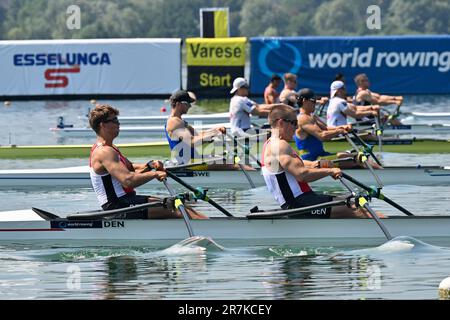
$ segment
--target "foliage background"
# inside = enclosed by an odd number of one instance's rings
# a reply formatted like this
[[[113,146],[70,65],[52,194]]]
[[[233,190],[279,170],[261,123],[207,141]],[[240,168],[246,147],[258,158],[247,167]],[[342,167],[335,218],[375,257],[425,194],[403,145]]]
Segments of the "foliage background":
[[[34,39],[107,38],[125,38],[194,37],[199,36],[199,9],[203,7],[230,7],[230,36],[293,36],[316,35],[363,35],[416,34],[450,34],[450,1],[444,0],[275,0],[127,0],[0,0],[0,39],[7,40]],[[382,30],[369,30],[366,25],[366,19],[370,16],[366,12],[368,5],[380,5]],[[81,8],[81,28],[77,30],[70,30],[66,27],[67,7],[75,4]]]

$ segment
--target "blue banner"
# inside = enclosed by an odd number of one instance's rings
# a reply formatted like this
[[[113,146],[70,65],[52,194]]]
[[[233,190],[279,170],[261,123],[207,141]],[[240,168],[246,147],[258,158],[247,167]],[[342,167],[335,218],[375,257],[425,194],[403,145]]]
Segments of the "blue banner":
[[[352,96],[356,89],[353,79],[358,73],[366,73],[371,83],[370,89],[375,92],[385,94],[450,94],[450,35],[441,36],[394,36],[372,37],[295,37],[265,38],[259,37],[250,39],[251,51],[250,85],[252,94],[262,94],[272,75],[277,74],[281,76],[288,72],[296,74],[298,78],[297,89],[308,87],[319,93],[328,95],[330,85],[337,73],[342,73],[345,78],[348,94]]]

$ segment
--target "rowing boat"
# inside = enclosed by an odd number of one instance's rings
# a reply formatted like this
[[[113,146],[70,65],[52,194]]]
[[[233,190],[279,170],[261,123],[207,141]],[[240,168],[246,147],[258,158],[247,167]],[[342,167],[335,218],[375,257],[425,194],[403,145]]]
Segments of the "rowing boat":
[[[50,169],[30,169],[8,170],[0,170],[0,188],[12,188],[65,186],[90,187],[91,185],[88,166],[73,167]],[[450,185],[450,167],[424,166],[411,166],[409,167],[387,167],[383,170],[377,170],[376,173],[385,185]],[[249,183],[241,171],[218,171],[184,170],[182,171],[172,171],[178,176],[182,178],[191,185],[197,186],[214,188],[228,186],[232,186],[238,188],[249,188]],[[346,172],[360,181],[366,184],[374,184],[374,179],[369,170],[363,169],[347,169]],[[251,179],[257,187],[266,185],[259,169],[254,171],[247,171]],[[314,186],[327,186],[334,185],[332,178],[325,178],[311,184]],[[148,182],[148,186],[155,186],[162,184],[154,179],[153,181]],[[339,185],[337,181],[335,185]]]
[[[0,159],[38,159],[59,158],[83,158],[88,159],[92,144],[88,145],[53,145],[31,146],[19,146],[15,145],[5,146],[0,146]],[[416,139],[412,142],[399,140],[398,141],[390,140],[388,144],[383,144],[383,152],[410,153],[422,154],[439,153],[450,153],[450,143],[446,140],[422,139],[420,140]],[[153,158],[157,157],[162,158],[168,158],[171,156],[168,142],[162,142],[137,143],[121,144],[117,144],[123,154],[130,158],[137,157]],[[325,149],[330,152],[338,152],[349,149],[349,144],[345,141],[331,141],[325,143]],[[373,151],[377,151],[377,146],[375,146]],[[295,144],[291,144],[295,149]]]
[[[393,125],[384,126],[382,131],[384,136],[401,135],[410,135],[414,136],[427,135],[431,135],[436,136],[437,139],[439,135],[450,135],[450,124],[415,124],[413,125],[401,125],[391,126]]]
[[[162,139],[165,135],[165,127],[162,125],[158,125],[156,126],[131,126],[133,127],[121,126],[120,129],[120,137],[136,137],[157,138]],[[62,128],[56,127],[48,129],[59,136],[64,137],[78,138],[82,137],[86,137],[95,138],[95,132],[91,128],[85,127],[64,127]],[[207,130],[218,127],[224,127],[228,129],[230,128],[230,123],[229,122],[225,123],[205,124],[197,125],[193,125],[194,129],[199,130]]]
[[[169,116],[167,115],[163,115],[161,116],[119,116],[119,120],[121,124],[128,125],[162,125],[166,123]],[[189,114],[183,115],[183,119],[189,123],[200,122],[204,124],[213,124],[223,122],[229,122],[230,119],[228,111],[223,113],[203,114]]]
[[[74,220],[62,219],[46,220],[30,210],[0,212],[0,241],[14,241],[14,243],[44,241],[48,243],[60,243],[66,241],[88,241],[90,245],[105,245],[105,241],[115,241],[121,245],[129,241],[147,244],[165,242],[174,243],[185,238],[187,234],[183,221],[177,219],[125,220],[116,219],[108,220]],[[345,243],[362,245],[382,242],[384,237],[375,222],[371,219],[285,219],[281,218],[263,219],[250,219],[246,217],[214,217],[207,220],[191,220],[192,226],[196,233],[211,237],[222,244],[231,245],[238,240],[245,240],[247,244],[254,243],[258,244],[269,243],[274,245],[289,243],[315,243],[337,245]],[[441,244],[450,242],[450,217],[440,216],[416,216],[410,217],[394,216],[382,221],[394,236],[405,235]]]
[[[401,114],[407,116],[411,116],[415,119],[413,120],[432,121],[446,121],[450,122],[450,113],[448,112],[437,112],[433,113],[427,112],[412,112],[410,113],[403,113]]]
[[[424,135],[441,136],[450,134],[450,124],[416,124],[412,125],[385,126],[383,128],[383,136],[402,135],[411,135],[420,137]],[[154,126],[134,126],[130,127],[124,126],[120,128],[120,137],[136,137],[157,138],[161,138],[165,136],[165,127],[160,125]],[[94,138],[95,134],[90,128],[72,127],[61,128],[56,127],[48,129],[61,137],[69,137],[73,138],[88,137]],[[208,130],[220,126],[230,129],[230,123],[216,123],[214,124],[193,125],[196,130]],[[356,126],[355,129],[361,129],[360,127]]]

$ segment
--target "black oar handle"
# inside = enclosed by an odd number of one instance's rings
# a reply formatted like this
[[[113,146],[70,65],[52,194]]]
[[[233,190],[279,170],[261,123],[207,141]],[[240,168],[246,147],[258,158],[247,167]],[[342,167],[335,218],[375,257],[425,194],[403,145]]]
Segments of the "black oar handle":
[[[370,196],[377,198],[384,201],[397,209],[405,214],[409,216],[415,216],[411,212],[393,201],[380,192],[380,191],[376,192],[370,187],[358,181],[344,172],[342,172],[342,177],[346,179],[356,185],[368,191]]]
[[[166,171],[167,175],[174,180],[189,190],[196,194],[200,191],[198,189],[190,185],[170,171]],[[226,215],[226,216],[233,217],[233,215],[224,208],[208,197],[205,198],[207,199],[201,199],[209,203],[217,209]]]

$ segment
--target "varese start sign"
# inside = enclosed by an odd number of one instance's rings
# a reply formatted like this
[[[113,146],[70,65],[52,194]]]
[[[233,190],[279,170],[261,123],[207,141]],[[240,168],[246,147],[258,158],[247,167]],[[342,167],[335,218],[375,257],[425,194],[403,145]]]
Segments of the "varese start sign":
[[[110,95],[168,94],[181,87],[181,61],[180,57],[181,39],[93,39],[91,40],[42,40],[20,41],[0,41],[0,96],[13,96],[103,94]]]

